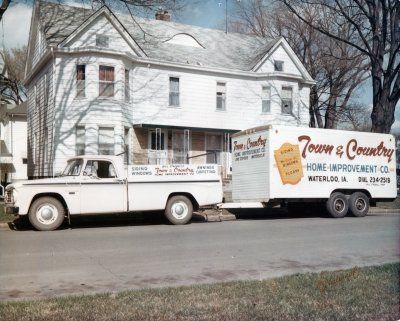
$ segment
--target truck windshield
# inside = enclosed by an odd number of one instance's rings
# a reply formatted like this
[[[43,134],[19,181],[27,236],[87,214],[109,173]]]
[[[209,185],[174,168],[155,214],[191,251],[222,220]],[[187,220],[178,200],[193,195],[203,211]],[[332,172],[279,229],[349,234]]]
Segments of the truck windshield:
[[[80,173],[82,168],[83,162],[83,160],[81,159],[76,159],[72,160],[69,160],[66,167],[63,172],[62,175],[63,176],[78,176]]]

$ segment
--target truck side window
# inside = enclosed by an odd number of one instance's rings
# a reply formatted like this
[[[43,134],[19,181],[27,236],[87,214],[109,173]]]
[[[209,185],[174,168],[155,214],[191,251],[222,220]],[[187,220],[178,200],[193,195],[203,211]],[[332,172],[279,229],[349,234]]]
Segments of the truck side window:
[[[86,165],[84,173],[86,174],[84,175],[94,176],[100,178],[115,178],[116,176],[116,172],[114,167],[112,163],[108,161],[89,160]]]

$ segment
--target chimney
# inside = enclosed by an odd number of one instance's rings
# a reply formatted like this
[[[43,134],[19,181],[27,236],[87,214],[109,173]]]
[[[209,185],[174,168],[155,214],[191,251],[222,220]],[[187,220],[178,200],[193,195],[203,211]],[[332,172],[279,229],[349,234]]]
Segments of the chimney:
[[[171,16],[170,15],[168,11],[166,10],[159,9],[156,13],[155,15],[155,19],[158,20],[166,21],[170,21]]]

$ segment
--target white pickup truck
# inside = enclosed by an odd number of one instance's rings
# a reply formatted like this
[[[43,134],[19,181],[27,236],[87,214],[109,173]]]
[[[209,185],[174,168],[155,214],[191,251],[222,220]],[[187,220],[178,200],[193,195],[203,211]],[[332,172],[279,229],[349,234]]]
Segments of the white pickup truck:
[[[66,215],[104,213],[117,213],[143,211],[165,210],[165,216],[173,224],[185,224],[189,222],[192,216],[193,210],[201,206],[216,204],[222,202],[222,185],[218,165],[152,165],[124,166],[122,156],[79,156],[69,160],[65,169],[59,177],[26,181],[8,185],[6,189],[5,198],[6,212],[10,214],[23,215],[28,215],[31,224],[38,230],[55,230],[63,223]]]

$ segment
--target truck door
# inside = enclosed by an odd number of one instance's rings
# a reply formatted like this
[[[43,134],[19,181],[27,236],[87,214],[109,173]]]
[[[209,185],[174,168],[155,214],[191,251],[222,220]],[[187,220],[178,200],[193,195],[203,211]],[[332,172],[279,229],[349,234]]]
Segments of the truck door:
[[[110,161],[104,160],[88,160],[84,169],[81,187],[81,213],[103,213],[122,212],[126,211],[126,188],[124,180],[117,177],[117,176],[114,164]]]

